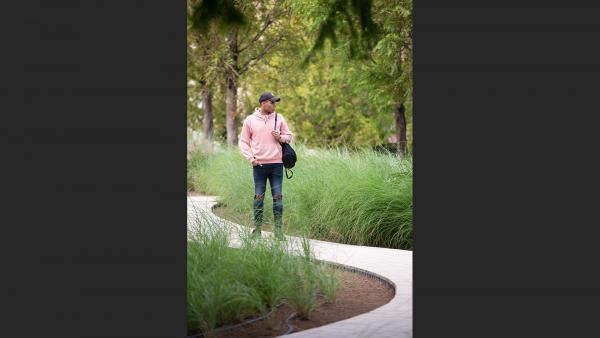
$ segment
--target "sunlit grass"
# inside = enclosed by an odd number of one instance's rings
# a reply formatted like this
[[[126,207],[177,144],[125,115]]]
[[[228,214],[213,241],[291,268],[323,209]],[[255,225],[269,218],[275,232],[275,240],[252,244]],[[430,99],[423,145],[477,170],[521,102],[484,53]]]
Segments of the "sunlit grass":
[[[285,178],[283,184],[284,208],[284,227],[293,233],[304,233],[313,238],[352,244],[407,249],[412,250],[413,217],[412,212],[412,159],[403,159],[390,153],[378,153],[368,150],[354,152],[343,149],[309,149],[301,145],[294,145],[299,160],[294,169],[294,177],[289,180]],[[241,155],[236,146],[209,154],[196,152],[191,155],[188,168],[189,185],[196,190],[220,196],[221,200],[233,213],[247,215],[250,225],[254,192],[251,165]],[[272,223],[272,207],[269,188],[267,187],[264,212],[266,228]]]
[[[220,326],[238,322],[248,318],[267,313],[269,309],[281,303],[287,303],[303,316],[307,316],[314,307],[316,294],[321,293],[334,300],[337,283],[333,270],[315,262],[308,246],[295,250],[286,242],[271,238],[251,239],[249,231],[239,232],[240,241],[233,245],[229,231],[204,212],[196,210],[196,216],[191,227],[193,229],[188,241],[187,262],[187,314],[188,330],[210,333]]]

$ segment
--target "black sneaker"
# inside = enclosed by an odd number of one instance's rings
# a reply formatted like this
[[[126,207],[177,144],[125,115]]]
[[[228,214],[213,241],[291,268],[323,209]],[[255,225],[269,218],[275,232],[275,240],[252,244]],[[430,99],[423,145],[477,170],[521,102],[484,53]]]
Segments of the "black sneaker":
[[[261,237],[261,229],[258,227],[257,227],[253,229],[252,233],[252,237]]]

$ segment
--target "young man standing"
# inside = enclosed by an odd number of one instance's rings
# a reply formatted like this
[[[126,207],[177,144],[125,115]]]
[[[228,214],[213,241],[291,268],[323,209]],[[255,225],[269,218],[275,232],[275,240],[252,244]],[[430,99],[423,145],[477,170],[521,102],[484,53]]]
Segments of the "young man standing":
[[[285,119],[275,112],[275,103],[280,101],[280,98],[266,91],[259,98],[260,107],[255,109],[254,113],[244,120],[239,146],[244,157],[252,163],[255,189],[253,209],[255,228],[252,235],[260,236],[263,219],[263,206],[267,180],[269,180],[273,199],[274,233],[279,238],[283,238],[282,223],[283,208],[282,193],[283,172],[282,149],[280,143],[289,143],[293,135],[289,129]],[[277,120],[274,119],[277,114]]]

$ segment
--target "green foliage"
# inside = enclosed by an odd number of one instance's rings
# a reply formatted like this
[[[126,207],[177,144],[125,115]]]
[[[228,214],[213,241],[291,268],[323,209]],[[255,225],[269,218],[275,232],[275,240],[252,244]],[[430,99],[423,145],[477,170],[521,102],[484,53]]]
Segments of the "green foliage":
[[[192,23],[192,26],[202,32],[205,32],[208,28],[211,22],[215,21],[222,26],[240,26],[246,23],[247,20],[243,13],[234,5],[235,1],[233,0],[203,0],[193,4],[189,19]]]
[[[352,59],[352,39],[338,39],[335,46],[325,44],[318,57],[313,57],[309,66],[303,67],[301,55],[305,55],[309,49],[311,37],[318,29],[329,13],[327,3],[317,1],[293,2],[294,31],[308,31],[292,45],[287,40],[267,59],[265,64],[246,75],[243,79],[249,97],[256,98],[264,89],[276,92],[282,99],[277,108],[288,120],[297,140],[310,146],[340,146],[357,147],[372,146],[387,143],[387,138],[395,133],[393,110],[401,103],[405,104],[410,137],[412,125],[412,58],[410,34],[412,5],[405,1],[387,2],[385,7],[380,1],[373,4],[373,17],[379,26],[377,44],[369,54],[369,59]],[[249,114],[257,104],[251,101],[245,113]]]
[[[366,150],[353,152],[342,149],[319,150],[309,149],[305,146],[296,143],[295,149],[300,159],[299,165],[294,170],[294,179],[284,181],[284,222],[291,231],[306,233],[309,237],[344,243],[406,249],[412,250],[412,168],[411,159],[403,159],[393,154],[381,154]],[[202,167],[187,169],[201,174],[194,174],[194,187],[221,197],[223,202],[231,209],[248,215],[252,214],[253,183],[251,166],[241,155],[236,148],[209,156]],[[269,221],[272,211],[270,203],[265,203],[265,221]]]
[[[338,278],[336,276],[337,273],[334,268],[330,267],[325,268],[326,273],[321,274],[316,277],[316,281],[318,285],[318,288],[323,294],[329,302],[335,300],[337,291],[339,284]]]
[[[302,263],[297,266],[288,265],[286,270],[291,277],[286,286],[286,303],[293,307],[300,318],[309,319],[309,313],[316,307],[315,297],[317,290],[317,279],[315,275],[317,271],[314,267],[305,261],[301,261]]]
[[[215,133],[217,137],[225,135],[224,74],[232,57],[228,51],[228,36],[235,31],[239,40],[240,49],[239,56],[238,103],[239,123],[258,106],[257,98],[263,91],[272,91],[283,98],[277,105],[277,111],[286,117],[297,140],[309,146],[328,146],[369,147],[386,144],[388,137],[395,133],[393,112],[398,105],[405,104],[409,149],[412,143],[412,1],[406,0],[383,1],[379,0],[284,1],[240,0],[233,3],[246,20],[246,24],[229,26],[220,29],[210,24],[203,35],[194,30],[190,18],[189,43],[198,46],[194,51],[188,48],[188,72],[190,79],[204,79],[206,88],[210,88],[215,94]],[[189,125],[195,129],[202,114],[193,104],[202,97],[198,94],[204,86],[189,87]],[[196,3],[200,0],[187,0]]]
[[[210,332],[220,326],[238,322],[260,314],[264,314],[271,308],[282,302],[286,302],[303,315],[308,315],[314,304],[315,292],[332,292],[330,283],[337,286],[333,272],[310,260],[305,260],[282,242],[272,239],[251,240],[248,232],[240,234],[242,241],[241,247],[236,249],[230,247],[228,232],[207,215],[198,210],[195,222],[195,231],[188,242],[187,259],[187,314],[188,330]],[[329,286],[315,281],[328,280]],[[320,290],[319,285],[324,285],[327,289]]]
[[[204,153],[199,151],[190,152],[190,154],[187,164],[188,169],[187,172],[187,186],[188,190],[193,190],[199,192],[205,192],[205,186],[198,185],[197,182],[203,182],[208,178],[202,175],[203,173],[202,168],[207,166],[207,161],[210,157]]]
[[[314,0],[312,1],[304,1],[296,6],[304,11],[304,13],[314,19],[313,24],[311,28],[317,32],[314,44],[306,56],[303,64],[306,65],[310,61],[314,61],[314,57],[318,51],[324,50],[325,46],[325,41],[329,40],[334,48],[341,41],[347,44],[350,58],[360,58],[364,59],[368,57],[368,52],[373,46],[376,41],[379,29],[372,17],[372,0],[335,0],[326,2]]]

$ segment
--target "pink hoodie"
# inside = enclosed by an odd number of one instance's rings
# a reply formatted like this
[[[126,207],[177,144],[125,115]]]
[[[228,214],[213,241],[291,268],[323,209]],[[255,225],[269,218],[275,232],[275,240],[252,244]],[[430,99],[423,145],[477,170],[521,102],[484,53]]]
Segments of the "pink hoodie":
[[[253,114],[249,116],[244,120],[239,146],[243,155],[247,160],[251,161],[255,158],[260,164],[277,163],[282,163],[282,147],[277,141],[271,133],[275,128],[275,112],[268,115],[263,115],[258,107]],[[281,143],[289,143],[293,135],[289,129],[286,121],[281,114],[277,114],[277,130],[280,130]]]

